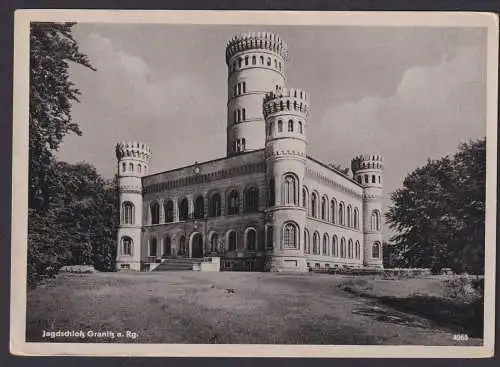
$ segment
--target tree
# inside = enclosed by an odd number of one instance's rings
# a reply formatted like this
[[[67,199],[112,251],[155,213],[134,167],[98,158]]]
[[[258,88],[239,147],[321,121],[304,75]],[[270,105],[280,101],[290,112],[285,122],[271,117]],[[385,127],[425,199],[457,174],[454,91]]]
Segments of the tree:
[[[334,162],[330,162],[328,165],[329,167],[334,169],[335,170],[339,172],[345,176],[348,176],[349,174],[349,168],[345,167],[344,168],[341,164],[337,164]]]
[[[58,149],[65,135],[69,133],[81,134],[78,124],[72,120],[71,115],[72,102],[77,102],[80,93],[69,77],[69,61],[94,70],[86,55],[82,54],[71,32],[75,23],[59,23],[33,22],[30,27],[30,98],[29,121],[29,207],[35,209],[46,208],[48,204],[47,191],[48,178],[47,174],[52,158],[52,152]]]
[[[391,239],[396,250],[400,253],[407,266],[414,267],[431,267],[436,271],[444,267],[449,267],[458,272],[482,273],[484,269],[484,240],[485,166],[486,162],[485,147],[485,138],[460,145],[457,153],[451,157],[447,156],[437,160],[428,160],[426,165],[410,173],[403,182],[404,187],[395,191],[391,196],[393,203],[386,214],[386,218],[391,228],[398,232]]]

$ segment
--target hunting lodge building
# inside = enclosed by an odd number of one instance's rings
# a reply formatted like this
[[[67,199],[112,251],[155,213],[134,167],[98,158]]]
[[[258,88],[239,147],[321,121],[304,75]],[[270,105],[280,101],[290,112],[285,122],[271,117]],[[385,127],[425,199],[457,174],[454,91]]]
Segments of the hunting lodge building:
[[[206,256],[219,256],[226,267],[265,271],[306,271],[310,268],[347,267],[382,267],[382,225],[381,220],[383,176],[383,158],[375,154],[360,155],[351,161],[352,178],[306,154],[309,100],[306,91],[286,88],[287,46],[281,38],[271,33],[263,32],[237,35],[227,44],[225,57],[228,70],[227,132],[227,155],[222,158],[154,174],[147,174],[152,152],[146,144],[134,142],[117,144],[116,151],[118,165],[120,200],[120,225],[118,231],[117,270],[146,270],[163,258],[176,257],[199,258]]]

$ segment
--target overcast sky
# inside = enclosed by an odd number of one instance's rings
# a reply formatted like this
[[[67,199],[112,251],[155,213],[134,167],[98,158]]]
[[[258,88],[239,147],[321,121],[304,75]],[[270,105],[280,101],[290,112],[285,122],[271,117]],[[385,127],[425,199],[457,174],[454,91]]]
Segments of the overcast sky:
[[[58,157],[69,162],[86,161],[94,165],[103,176],[112,177],[116,169],[115,143],[122,140],[139,141],[149,144],[153,152],[151,173],[225,156],[225,145],[227,86],[227,69],[225,63],[225,45],[235,33],[249,31],[269,31],[277,33],[287,42],[290,58],[286,69],[288,86],[304,89],[309,93],[311,110],[308,120],[308,154],[325,162],[334,161],[350,168],[350,159],[360,153],[379,153],[385,157],[385,195],[400,187],[406,174],[425,163],[428,157],[436,158],[453,153],[460,142],[485,136],[486,130],[486,31],[478,28],[321,26],[281,26],[269,27],[202,25],[78,24],[75,28],[75,37],[98,71],[94,72],[79,66],[71,66],[71,78],[82,93],[81,103],[73,105],[73,117],[79,124],[84,136],[66,136]]]

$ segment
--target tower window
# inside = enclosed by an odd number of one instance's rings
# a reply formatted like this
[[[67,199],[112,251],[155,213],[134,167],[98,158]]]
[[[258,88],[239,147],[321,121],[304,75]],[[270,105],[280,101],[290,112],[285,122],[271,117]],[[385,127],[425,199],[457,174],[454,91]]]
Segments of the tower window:
[[[122,164],[122,171],[125,172],[126,172],[126,164],[124,161]]]
[[[376,179],[375,175],[372,175],[372,183],[376,183]]]
[[[237,122],[240,122],[241,120],[241,111],[239,110],[237,110]]]
[[[298,122],[299,128],[299,133],[301,134],[303,133],[303,129],[302,122],[300,121]]]
[[[278,120],[278,132],[282,132],[283,129],[283,125],[282,127],[283,123],[282,120]]]
[[[277,60],[275,58],[274,61],[275,68],[278,68]]]
[[[249,58],[247,55],[245,58],[245,65],[248,65],[249,59]]]
[[[241,85],[239,82],[237,85],[237,94],[240,95],[241,93]]]
[[[134,170],[134,168],[133,163],[129,163],[129,171],[133,172]]]
[[[268,57],[267,62],[267,66],[271,66],[271,59],[272,58]]]
[[[246,82],[243,82],[243,93],[246,93]]]
[[[364,175],[365,183],[368,183],[369,181],[368,175],[366,174]]]
[[[246,111],[244,107],[242,110],[242,119],[243,121],[246,120]]]
[[[142,168],[140,164],[139,163],[137,167],[138,173],[142,173],[141,170],[142,172]]]
[[[296,205],[298,204],[297,195],[297,182],[296,178],[292,175],[289,174],[284,177],[283,184],[283,195],[282,200],[284,204],[288,204],[289,205],[291,204]]]
[[[133,203],[129,202],[124,202],[122,205],[122,223],[127,224],[135,224],[135,211]]]
[[[242,151],[245,151],[246,147],[246,143],[245,138],[242,138]]]
[[[378,181],[379,185],[381,182],[381,178],[382,177],[378,176]]]
[[[122,254],[125,256],[131,256],[132,254],[132,239],[129,237],[123,237],[122,240]]]
[[[288,125],[288,132],[293,132],[293,120],[289,120]]]
[[[262,56],[260,56],[260,64],[263,65],[264,63],[264,57]]]
[[[256,55],[252,56],[252,65],[256,65],[256,56],[254,56]]]
[[[286,248],[297,248],[297,235],[298,231],[297,230],[297,226],[293,223],[288,223],[284,224],[283,231],[283,247]]]
[[[239,58],[238,63],[239,68],[243,67],[242,66],[242,60],[243,62],[242,58]]]

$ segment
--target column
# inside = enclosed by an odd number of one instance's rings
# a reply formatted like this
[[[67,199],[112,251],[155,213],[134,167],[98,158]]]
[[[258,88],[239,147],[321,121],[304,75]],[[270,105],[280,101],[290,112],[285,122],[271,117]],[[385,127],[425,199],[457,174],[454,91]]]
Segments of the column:
[[[188,205],[188,218],[189,218],[193,215],[194,211],[194,206],[193,195],[187,195]]]
[[[175,197],[171,200],[173,200],[173,222],[178,222],[179,220],[179,212],[178,208],[179,202],[178,204],[178,199],[179,198]]]
[[[160,199],[159,202],[160,207],[159,212],[159,223],[165,223],[165,216],[164,199]]]

